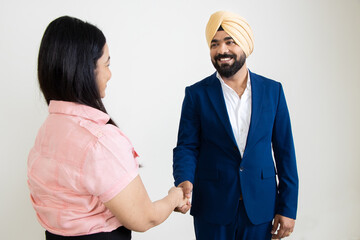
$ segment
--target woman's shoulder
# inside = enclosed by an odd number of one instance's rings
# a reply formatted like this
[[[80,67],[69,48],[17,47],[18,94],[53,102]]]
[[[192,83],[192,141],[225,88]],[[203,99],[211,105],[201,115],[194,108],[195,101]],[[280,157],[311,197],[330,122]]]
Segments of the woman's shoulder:
[[[101,146],[113,151],[132,151],[133,147],[131,142],[129,138],[117,127],[111,124],[100,124],[90,121],[82,121],[80,124],[83,128],[87,130],[90,134],[96,138],[96,143],[101,145]]]

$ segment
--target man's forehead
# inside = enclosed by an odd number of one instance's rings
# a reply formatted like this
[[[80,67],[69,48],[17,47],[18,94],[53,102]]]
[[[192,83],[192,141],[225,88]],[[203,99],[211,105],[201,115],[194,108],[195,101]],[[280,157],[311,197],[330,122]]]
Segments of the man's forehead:
[[[212,41],[216,41],[225,40],[233,39],[230,35],[223,30],[219,30],[221,31],[217,31],[212,40]]]

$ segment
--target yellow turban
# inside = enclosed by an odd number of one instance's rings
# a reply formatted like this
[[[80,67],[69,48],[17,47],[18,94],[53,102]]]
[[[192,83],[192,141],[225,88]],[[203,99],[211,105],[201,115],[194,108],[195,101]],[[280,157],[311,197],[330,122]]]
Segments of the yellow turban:
[[[252,53],[254,46],[253,34],[251,29],[249,25],[245,19],[233,13],[225,11],[218,11],[211,15],[211,16],[206,27],[206,36],[207,42],[210,48],[211,42],[217,31],[221,25],[225,32],[231,36],[234,40],[241,48],[243,50],[247,57]]]

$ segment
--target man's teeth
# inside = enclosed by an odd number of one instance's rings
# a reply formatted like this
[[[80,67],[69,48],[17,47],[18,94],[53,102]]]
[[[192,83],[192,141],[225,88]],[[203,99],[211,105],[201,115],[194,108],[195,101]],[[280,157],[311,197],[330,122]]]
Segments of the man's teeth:
[[[220,61],[228,61],[232,58],[220,58]]]

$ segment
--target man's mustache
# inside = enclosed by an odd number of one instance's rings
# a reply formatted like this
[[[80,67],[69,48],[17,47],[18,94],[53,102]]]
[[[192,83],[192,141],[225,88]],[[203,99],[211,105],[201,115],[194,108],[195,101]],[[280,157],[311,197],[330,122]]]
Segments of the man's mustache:
[[[236,59],[236,55],[234,54],[219,54],[214,57],[214,58],[216,61],[220,59],[221,58],[232,58]]]

